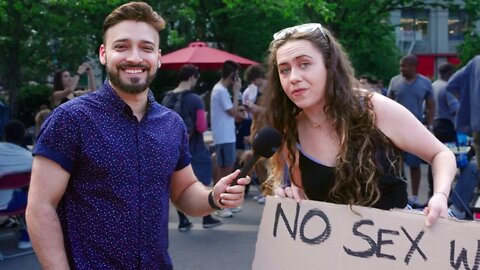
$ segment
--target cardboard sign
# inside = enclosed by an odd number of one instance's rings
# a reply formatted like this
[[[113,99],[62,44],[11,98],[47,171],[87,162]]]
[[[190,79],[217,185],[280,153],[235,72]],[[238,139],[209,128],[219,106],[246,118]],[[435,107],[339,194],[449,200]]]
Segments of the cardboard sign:
[[[413,213],[412,211],[396,210],[387,211],[364,207],[340,205],[311,201],[303,201],[298,204],[293,200],[268,197],[264,210],[257,239],[256,250],[253,266],[253,270],[310,269],[326,269],[330,270],[363,269],[367,270],[378,269],[455,269],[480,270],[480,223],[473,221],[460,221],[441,218],[430,228],[426,228],[424,213]]]

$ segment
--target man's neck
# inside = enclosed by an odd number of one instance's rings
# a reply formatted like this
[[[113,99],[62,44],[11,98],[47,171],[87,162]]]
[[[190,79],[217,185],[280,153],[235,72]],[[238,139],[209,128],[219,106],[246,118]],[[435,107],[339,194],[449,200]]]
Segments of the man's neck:
[[[218,82],[220,83],[226,88],[228,89],[229,85],[229,82],[228,84],[229,79],[228,78],[226,79],[222,79]]]
[[[184,81],[180,82],[178,86],[172,91],[176,93],[182,92],[188,90],[192,89],[191,88],[191,84],[187,81]]]
[[[137,118],[139,122],[142,119],[146,112],[148,96],[148,89],[147,89],[140,93],[129,93],[115,89],[116,88],[112,86],[112,87],[116,93],[132,110],[133,113]]]
[[[417,78],[417,74],[413,74],[412,76],[406,77],[404,75],[405,80],[408,82],[412,82]]]

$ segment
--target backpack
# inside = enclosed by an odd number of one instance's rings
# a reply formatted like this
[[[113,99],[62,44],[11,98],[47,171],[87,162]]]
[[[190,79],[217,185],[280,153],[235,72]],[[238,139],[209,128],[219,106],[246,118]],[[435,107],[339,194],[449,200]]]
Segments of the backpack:
[[[172,91],[168,91],[165,96],[162,102],[162,105],[173,110],[178,113],[183,120],[187,130],[189,137],[195,132],[195,122],[192,118],[187,107],[184,104],[183,100],[184,96],[189,94],[193,92],[192,90],[187,90],[179,93],[175,93]]]

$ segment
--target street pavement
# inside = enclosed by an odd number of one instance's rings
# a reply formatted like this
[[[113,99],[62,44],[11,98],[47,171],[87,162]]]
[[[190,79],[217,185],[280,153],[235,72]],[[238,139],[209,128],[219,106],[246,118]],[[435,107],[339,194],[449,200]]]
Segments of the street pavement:
[[[178,216],[174,207],[170,207],[169,237],[170,243],[169,251],[172,258],[175,270],[214,270],[218,269],[239,270],[245,270],[250,269],[254,258],[256,239],[263,209],[264,206],[253,200],[253,196],[259,194],[259,190],[252,186],[250,194],[247,197],[242,207],[242,211],[238,213],[232,218],[223,218],[224,224],[215,228],[205,229],[202,228],[202,217],[189,218],[195,224],[189,232],[178,232]],[[0,261],[0,270],[41,270],[40,266],[36,257],[33,253],[21,257]],[[7,254],[13,251],[17,251],[16,246],[18,239],[12,230],[0,229],[0,252]]]
[[[263,210],[263,206],[254,201],[252,197],[259,194],[257,187],[252,187],[250,193],[246,198],[241,212],[235,214],[234,218],[224,218],[224,224],[218,227],[207,229],[202,229],[202,218],[189,218],[195,224],[189,232],[178,232],[178,217],[174,207],[170,206],[169,238],[170,242],[169,250],[175,270],[218,270],[222,269],[235,270],[250,270],[254,257],[257,234]],[[34,253],[21,257],[0,261],[0,270],[34,270],[41,269]],[[8,253],[16,250],[17,238],[12,230],[0,229],[0,252]],[[427,166],[422,164],[422,179],[420,187],[420,202],[426,202],[428,189],[427,176]],[[405,174],[409,178],[409,172],[407,168]],[[410,194],[410,184],[407,190]]]

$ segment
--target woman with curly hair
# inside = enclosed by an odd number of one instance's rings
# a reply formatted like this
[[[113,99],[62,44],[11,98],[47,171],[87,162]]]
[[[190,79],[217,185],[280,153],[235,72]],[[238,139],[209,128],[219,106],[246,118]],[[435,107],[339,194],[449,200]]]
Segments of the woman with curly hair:
[[[425,209],[427,226],[431,226],[439,216],[447,216],[447,200],[456,171],[455,156],[440,142],[406,109],[394,101],[376,93],[354,87],[354,73],[347,55],[331,33],[319,24],[305,24],[284,29],[276,33],[270,45],[268,87],[265,96],[265,117],[268,124],[282,132],[283,138],[282,150],[273,156],[267,188],[281,197],[293,198],[297,200],[308,199],[343,204],[368,206],[382,209],[407,208],[407,184],[401,173],[401,150],[415,154],[432,165],[434,180],[434,193]]]

